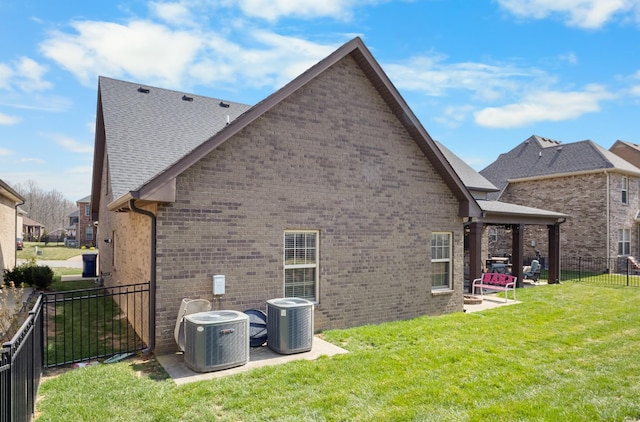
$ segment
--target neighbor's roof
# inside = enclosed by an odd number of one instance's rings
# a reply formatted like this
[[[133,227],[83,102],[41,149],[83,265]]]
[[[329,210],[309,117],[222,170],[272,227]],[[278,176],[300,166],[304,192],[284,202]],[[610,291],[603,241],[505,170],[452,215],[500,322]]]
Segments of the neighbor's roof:
[[[25,226],[29,226],[44,227],[44,225],[40,223],[25,216],[24,218],[23,216],[23,225]]]
[[[86,196],[81,199],[76,201],[76,203],[90,203],[91,201],[91,195],[87,195],[89,196]]]
[[[534,177],[558,175],[568,175],[574,173],[585,173],[609,170],[615,170],[627,174],[640,176],[640,169],[613,153],[588,140],[564,144],[558,141],[533,135],[510,151],[500,155],[498,159],[484,169],[480,171],[481,174],[502,190],[510,180]]]
[[[194,101],[183,101],[182,93],[142,86],[150,92],[138,92],[139,85],[101,77],[98,94],[98,118],[96,128],[96,145],[94,156],[93,193],[99,192],[102,161],[104,154],[105,133],[114,200],[108,208],[113,209],[121,208],[132,198],[155,200],[175,188],[175,178],[198,161],[326,70],[349,55],[357,63],[395,115],[457,198],[460,204],[459,215],[480,216],[480,208],[453,169],[360,38],[354,38],[286,85],[253,107],[226,101],[229,107],[220,107],[221,100],[189,95]],[[94,195],[93,210],[98,209],[99,196]],[[100,126],[102,115],[105,127]]]

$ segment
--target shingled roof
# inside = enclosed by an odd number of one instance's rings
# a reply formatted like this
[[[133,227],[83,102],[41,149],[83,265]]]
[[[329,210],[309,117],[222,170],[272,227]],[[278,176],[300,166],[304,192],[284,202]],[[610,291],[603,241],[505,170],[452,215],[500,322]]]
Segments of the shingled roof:
[[[560,176],[579,173],[589,173],[612,170],[627,174],[640,176],[640,169],[590,140],[564,144],[559,141],[533,135],[507,153],[501,154],[498,159],[484,169],[479,172],[502,191],[507,184],[509,180],[547,176]],[[488,198],[493,199],[499,195],[491,192]]]
[[[220,107],[221,100],[189,95],[193,100],[185,100],[182,93],[101,77],[99,82],[96,133],[96,146],[94,151],[93,194],[92,212],[97,216],[100,198],[99,191],[106,145],[111,185],[114,200],[108,207],[113,210],[127,207],[130,199],[167,202],[168,195],[175,187],[175,178],[207,154],[222,144],[333,65],[349,55],[360,67],[392,111],[459,201],[459,216],[476,216],[481,214],[480,208],[453,169],[360,38],[356,37],[253,107],[223,100],[229,107]]]
[[[138,189],[223,128],[252,106],[238,103],[118,80],[100,76],[98,91],[98,128],[96,136],[102,135],[107,149],[108,162],[112,193],[116,199],[130,191]],[[95,168],[101,168],[104,151],[99,149],[100,142],[96,142]]]
[[[470,191],[491,192],[498,191],[497,187],[447,148],[443,144],[438,141],[435,141],[437,145],[463,182]]]

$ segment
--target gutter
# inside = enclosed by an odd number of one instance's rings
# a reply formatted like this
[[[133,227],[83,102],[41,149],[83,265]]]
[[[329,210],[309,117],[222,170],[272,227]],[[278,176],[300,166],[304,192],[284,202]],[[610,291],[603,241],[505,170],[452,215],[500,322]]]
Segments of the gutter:
[[[130,209],[135,212],[150,217],[151,221],[151,243],[150,252],[151,256],[149,290],[149,344],[147,348],[142,351],[145,355],[151,353],[155,348],[156,326],[156,225],[157,227],[156,217],[152,212],[139,208],[135,205],[136,199],[132,198],[129,202]]]

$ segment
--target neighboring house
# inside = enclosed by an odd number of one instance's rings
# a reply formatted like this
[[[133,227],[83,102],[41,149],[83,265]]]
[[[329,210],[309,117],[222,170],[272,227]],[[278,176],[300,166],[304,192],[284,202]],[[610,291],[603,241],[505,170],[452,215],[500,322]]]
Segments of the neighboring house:
[[[67,239],[76,240],[77,236],[77,232],[79,223],[79,211],[80,210],[76,209],[67,216],[67,221],[65,229],[67,235]]]
[[[361,40],[356,38],[253,107],[231,102],[100,77],[99,85],[91,208],[98,223],[101,275],[106,286],[151,281],[149,327],[135,327],[158,353],[176,351],[173,332],[182,298],[206,298],[225,310],[265,309],[267,299],[291,296],[307,298],[315,303],[315,330],[339,328],[463,310],[463,221],[481,216],[479,206]],[[226,275],[225,295],[214,297],[212,290],[212,275]]]
[[[502,200],[527,206],[538,206],[569,215],[570,219],[564,224],[560,240],[563,256],[606,258],[639,255],[638,216],[640,208],[640,169],[589,140],[566,144],[534,135],[506,153],[500,155],[496,161],[479,172],[500,189],[499,193],[489,195]],[[527,231],[524,242],[543,255],[547,255],[546,245],[540,241],[540,232]],[[503,249],[504,245],[496,247]]]
[[[95,219],[92,218],[91,211],[91,195],[89,195],[75,202],[78,208],[78,219],[76,237],[79,245],[89,247],[96,246],[96,229],[94,225]]]
[[[511,274],[517,277],[518,288],[523,285],[523,266],[531,262],[525,261],[526,247],[523,235],[526,228],[541,228],[546,232],[542,234],[542,239],[550,252],[548,258],[548,282],[553,284],[559,281],[559,266],[560,254],[558,240],[560,232],[560,225],[568,219],[566,214],[489,199],[490,195],[500,191],[496,186],[472,168],[440,143],[435,142],[483,211],[481,217],[469,218],[465,223],[465,278],[469,283],[469,291],[472,292],[471,280],[479,278],[482,272],[490,271],[491,267],[486,264],[491,255],[490,250],[490,237],[495,232],[509,225],[511,233],[509,237],[508,247],[497,256],[511,258],[507,261]]]
[[[41,236],[44,234],[45,229],[44,225],[28,217],[24,216],[23,221],[22,230],[24,234],[24,241],[40,241]]]
[[[24,198],[8,185],[4,181],[0,180],[0,283],[1,285],[4,269],[13,269],[16,264],[16,234],[19,230],[17,225],[18,215],[18,206],[24,203]]]
[[[613,153],[624,159],[640,169],[640,145],[634,143],[617,140],[612,146],[609,150]]]

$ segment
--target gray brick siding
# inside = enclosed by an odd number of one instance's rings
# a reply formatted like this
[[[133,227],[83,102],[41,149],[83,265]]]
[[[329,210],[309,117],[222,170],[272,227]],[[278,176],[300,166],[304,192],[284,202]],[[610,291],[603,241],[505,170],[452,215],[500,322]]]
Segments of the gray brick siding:
[[[212,275],[226,275],[226,293],[219,304],[223,309],[246,310],[252,308],[265,309],[266,300],[284,296],[283,241],[284,230],[303,229],[319,230],[319,295],[315,313],[315,330],[325,330],[462,310],[463,276],[463,235],[457,200],[353,60],[348,56],[299,90],[178,177],[176,203],[158,205],[157,252],[157,353],[174,351],[173,330],[181,301],[183,297],[212,299]],[[116,276],[132,280],[143,279],[147,262],[139,253],[148,253],[148,221],[130,212],[118,214],[118,251]],[[430,286],[431,232],[444,231],[453,233],[453,292],[432,295]]]

